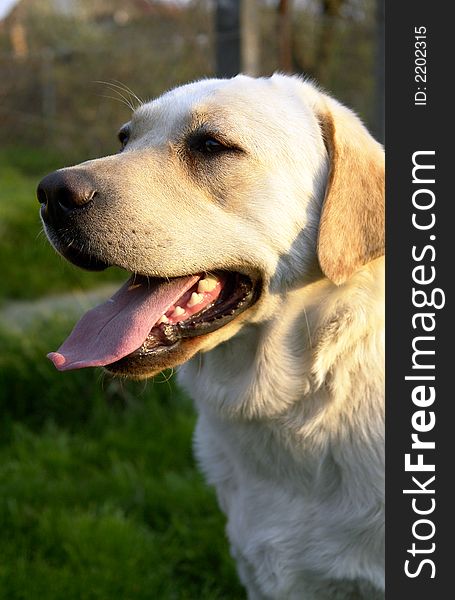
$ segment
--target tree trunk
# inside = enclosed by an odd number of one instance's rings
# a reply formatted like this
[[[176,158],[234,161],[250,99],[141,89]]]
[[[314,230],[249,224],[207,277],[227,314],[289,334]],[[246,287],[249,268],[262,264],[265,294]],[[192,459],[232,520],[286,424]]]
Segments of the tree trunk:
[[[239,73],[241,69],[240,20],[240,0],[217,0],[215,13],[216,49],[216,75],[219,77],[232,77]]]
[[[279,0],[278,9],[277,35],[278,39],[278,67],[281,71],[288,72],[292,72],[294,68],[292,48],[292,33],[291,22],[292,0]]]
[[[241,0],[241,69],[244,74],[255,76],[260,75],[259,56],[259,34],[258,11],[258,4],[257,0]]]
[[[315,67],[316,72],[320,81],[326,83],[329,76],[331,58],[333,54],[337,23],[344,0],[322,0],[322,21]]]

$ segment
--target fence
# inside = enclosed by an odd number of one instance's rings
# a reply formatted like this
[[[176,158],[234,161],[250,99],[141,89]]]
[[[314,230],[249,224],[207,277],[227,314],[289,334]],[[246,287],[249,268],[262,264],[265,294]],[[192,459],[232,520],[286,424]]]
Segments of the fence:
[[[213,73],[209,36],[198,35],[188,39],[176,37],[150,51],[134,52],[130,50],[123,54],[118,50],[94,50],[63,52],[50,48],[26,59],[18,58],[11,53],[0,53],[0,133],[3,146],[20,144],[36,147],[54,147],[66,154],[75,155],[96,156],[116,149],[116,131],[129,117],[131,111],[127,104],[130,99],[134,103],[134,97],[122,86],[127,86],[138,96],[144,99],[152,98],[170,87]]]
[[[39,148],[53,148],[67,156],[91,158],[117,149],[115,130],[128,119],[131,111],[123,102],[129,93],[117,87],[124,84],[142,99],[152,98],[170,87],[201,77],[215,75],[215,43],[213,6],[200,0],[189,8],[182,8],[174,14],[151,15],[128,22],[65,21],[49,18],[38,27],[36,21],[28,21],[27,32],[30,38],[28,52],[14,52],[8,43],[6,27],[0,31],[0,133],[2,146],[17,145]],[[292,12],[293,53],[296,69],[309,71],[337,96],[357,110],[370,126],[375,126],[375,35],[374,2],[365,0],[363,11],[347,11],[337,19],[331,59],[318,74],[317,38],[324,24],[318,14],[301,8]],[[276,6],[271,3],[263,3],[257,20],[259,47],[258,74],[271,74],[278,66],[279,44]]]

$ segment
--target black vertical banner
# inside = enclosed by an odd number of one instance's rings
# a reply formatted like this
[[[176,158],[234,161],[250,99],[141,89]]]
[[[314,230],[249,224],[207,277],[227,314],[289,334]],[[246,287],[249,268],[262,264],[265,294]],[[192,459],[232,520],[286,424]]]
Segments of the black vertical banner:
[[[387,449],[386,490],[386,598],[441,599],[453,597],[452,584],[455,573],[452,548],[455,540],[455,444],[454,395],[450,375],[455,372],[454,356],[455,334],[451,280],[455,274],[453,264],[455,239],[454,196],[454,104],[451,91],[454,72],[452,42],[455,36],[448,10],[450,3],[421,1],[405,2],[390,0],[386,4],[386,177],[387,235],[387,332],[386,445]]]

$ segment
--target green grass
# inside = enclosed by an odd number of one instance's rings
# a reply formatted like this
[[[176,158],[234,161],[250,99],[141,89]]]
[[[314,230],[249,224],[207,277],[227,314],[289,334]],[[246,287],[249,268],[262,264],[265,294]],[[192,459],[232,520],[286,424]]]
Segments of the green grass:
[[[224,532],[224,519],[217,506],[213,493],[204,483],[194,464],[191,441],[195,418],[191,403],[163,375],[148,383],[135,383],[112,379],[96,370],[59,374],[43,355],[57,344],[68,325],[62,321],[56,324],[42,323],[23,336],[1,330],[0,387],[0,530],[3,534],[0,549],[0,599],[71,598],[187,599],[243,598],[229,554]]]
[[[85,289],[111,281],[128,278],[120,269],[110,269],[103,273],[92,273],[83,271],[69,264],[53,250],[43,233],[39,216],[39,206],[35,193],[38,182],[46,173],[64,165],[66,161],[59,160],[47,152],[15,149],[0,151],[0,263],[2,270],[2,282],[0,286],[0,302],[9,299],[30,299],[42,295],[68,291],[72,289]]]
[[[224,532],[225,523],[212,490],[206,486],[195,465],[191,445],[195,417],[191,402],[163,375],[146,383],[129,382],[110,378],[97,368],[59,374],[45,357],[47,351],[56,349],[74,324],[63,314],[46,315],[20,331],[2,320],[0,309],[0,600],[153,600],[238,600],[246,598],[236,576]],[[1,298],[11,301],[15,298],[37,298],[48,293],[66,292],[72,287],[87,288],[106,280],[99,275],[85,274],[60,262],[44,241],[36,241],[38,226],[33,189],[41,173],[55,166],[48,157],[31,153],[0,155],[0,263],[2,271]]]

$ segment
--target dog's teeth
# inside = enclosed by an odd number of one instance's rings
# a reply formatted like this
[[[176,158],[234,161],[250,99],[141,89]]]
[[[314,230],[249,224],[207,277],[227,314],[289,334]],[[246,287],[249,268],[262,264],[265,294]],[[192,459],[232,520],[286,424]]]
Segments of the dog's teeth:
[[[182,315],[185,313],[185,309],[179,306],[175,306],[175,308],[172,314],[171,313],[171,317],[177,317]]]
[[[203,294],[194,292],[191,295],[190,299],[187,303],[187,307],[190,308],[202,302],[204,298]]]
[[[164,323],[166,323],[165,324],[169,322],[169,319],[163,314],[157,322],[157,325]]]
[[[198,285],[197,291],[200,293],[205,292],[210,292],[214,290],[216,286],[218,281],[215,277],[208,276],[203,279],[199,280]]]

